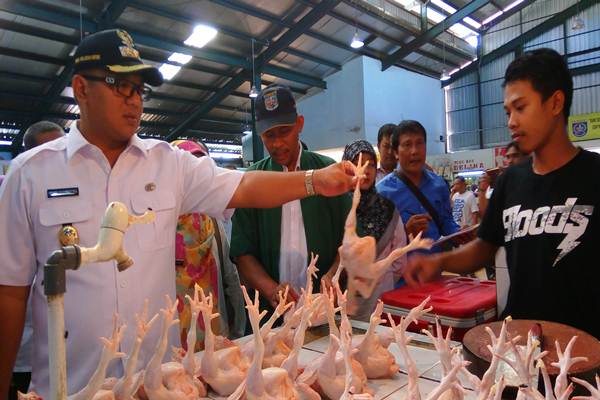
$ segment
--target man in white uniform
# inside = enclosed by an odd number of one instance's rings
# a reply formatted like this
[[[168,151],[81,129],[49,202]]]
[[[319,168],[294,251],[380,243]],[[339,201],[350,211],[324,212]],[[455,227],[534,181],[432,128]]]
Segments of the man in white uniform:
[[[477,200],[472,191],[467,191],[465,178],[461,176],[457,176],[454,182],[451,195],[453,217],[455,221],[460,227],[462,229],[475,225],[478,221],[479,210]]]
[[[146,84],[159,86],[163,78],[155,67],[143,64],[130,36],[124,30],[109,30],[88,36],[81,43],[74,56],[73,92],[81,111],[81,119],[73,125],[68,136],[38,147],[15,158],[0,191],[0,236],[7,239],[0,242],[0,313],[2,319],[0,337],[0,398],[6,398],[10,376],[21,336],[28,293],[35,276],[35,285],[31,288],[34,330],[32,389],[47,399],[49,387],[46,301],[42,287],[43,266],[51,253],[60,247],[59,234],[68,228],[77,232],[83,247],[95,246],[104,210],[110,202],[119,201],[127,205],[131,213],[140,214],[150,208],[157,213],[153,224],[132,226],[125,234],[124,247],[136,264],[123,272],[117,271],[115,262],[95,263],[67,273],[67,290],[65,296],[65,330],[67,358],[68,393],[74,393],[84,387],[98,364],[101,351],[100,336],[110,337],[113,313],[118,312],[122,320],[129,328],[121,343],[121,351],[127,352],[132,348],[135,328],[134,314],[142,311],[144,300],[149,299],[151,316],[164,306],[164,295],[175,296],[175,281],[172,266],[175,250],[174,236],[178,216],[190,212],[200,212],[220,217],[226,208],[247,207],[273,207],[314,193],[331,196],[349,191],[352,181],[349,165],[339,163],[312,173],[240,172],[219,168],[208,157],[198,158],[158,140],[142,140],[135,133],[139,126],[143,108],[142,98],[150,91]],[[156,344],[159,329],[157,324],[144,339],[138,366],[144,368]],[[124,360],[110,363],[108,376],[122,377]],[[176,344],[177,330],[172,328],[171,343]]]

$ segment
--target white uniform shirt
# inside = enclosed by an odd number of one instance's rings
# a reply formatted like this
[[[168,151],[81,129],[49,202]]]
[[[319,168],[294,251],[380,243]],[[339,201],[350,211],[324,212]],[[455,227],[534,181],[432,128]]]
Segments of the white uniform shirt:
[[[473,218],[473,213],[479,212],[477,199],[471,191],[466,191],[463,193],[455,193],[452,198],[453,206],[453,217],[456,223],[462,228],[472,226],[475,222]]]
[[[124,235],[124,249],[134,260],[135,264],[124,272],[118,272],[114,261],[86,265],[76,271],[67,271],[67,291],[65,295],[65,316],[68,393],[73,394],[85,385],[97,366],[102,347],[98,337],[111,337],[113,313],[118,312],[127,329],[121,343],[121,351],[130,352],[135,338],[135,313],[141,313],[146,297],[150,300],[149,315],[156,313],[164,304],[164,295],[175,296],[175,237],[177,216],[191,212],[199,212],[218,217],[222,215],[242,177],[242,173],[220,168],[208,157],[197,158],[162,141],[141,139],[135,135],[112,168],[101,150],[88,143],[74,124],[69,135],[25,152],[13,160],[7,177],[0,189],[0,237],[11,239],[0,241],[0,285],[29,286],[36,275],[36,282],[32,289],[34,339],[31,389],[46,399],[49,395],[47,332],[47,305],[43,290],[43,266],[51,253],[60,248],[58,234],[63,224],[72,224],[79,232],[81,247],[91,247],[96,244],[101,220],[108,204],[114,201],[124,202],[132,214],[141,214],[150,207],[156,212],[156,220],[151,224],[131,226]],[[157,321],[144,340],[138,363],[138,370],[145,367],[157,343],[161,322]],[[78,187],[78,196],[49,198],[47,190]],[[122,377],[124,360],[111,362],[106,376]],[[170,345],[178,344],[178,328],[172,327],[170,331]]]
[[[279,264],[279,278],[280,282],[289,282],[294,290],[299,294],[301,288],[306,287],[306,271],[308,263],[307,246],[300,199],[286,203],[282,206],[281,225],[280,259]],[[299,147],[299,153],[296,166],[296,170],[300,170],[300,161],[301,147]],[[283,165],[283,170],[287,172],[287,167]]]

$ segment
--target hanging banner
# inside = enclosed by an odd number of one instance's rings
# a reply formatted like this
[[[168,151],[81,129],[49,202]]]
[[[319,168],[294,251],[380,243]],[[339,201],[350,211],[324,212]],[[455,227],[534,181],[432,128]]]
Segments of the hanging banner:
[[[568,122],[569,138],[573,141],[581,141],[595,139],[600,139],[600,113],[591,113],[587,114],[583,114],[570,116]]]

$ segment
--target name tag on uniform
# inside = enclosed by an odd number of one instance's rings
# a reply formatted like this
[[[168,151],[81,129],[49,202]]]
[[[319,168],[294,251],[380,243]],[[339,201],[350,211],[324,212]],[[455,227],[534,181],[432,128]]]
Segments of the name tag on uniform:
[[[71,188],[66,188],[48,189],[47,192],[47,197],[50,198],[70,197],[79,195],[79,191],[78,187],[75,187]]]

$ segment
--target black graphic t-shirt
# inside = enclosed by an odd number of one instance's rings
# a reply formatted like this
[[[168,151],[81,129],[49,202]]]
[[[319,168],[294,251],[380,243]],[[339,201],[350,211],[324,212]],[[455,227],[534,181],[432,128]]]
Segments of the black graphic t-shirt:
[[[599,219],[600,185],[600,155],[580,149],[578,154],[566,165],[546,175],[538,175],[533,172],[531,160],[510,168],[499,177],[487,211],[478,233],[480,238],[496,245],[506,247],[508,269],[511,281],[505,314],[516,318],[550,320],[570,325],[583,330],[600,339],[600,223]]]

